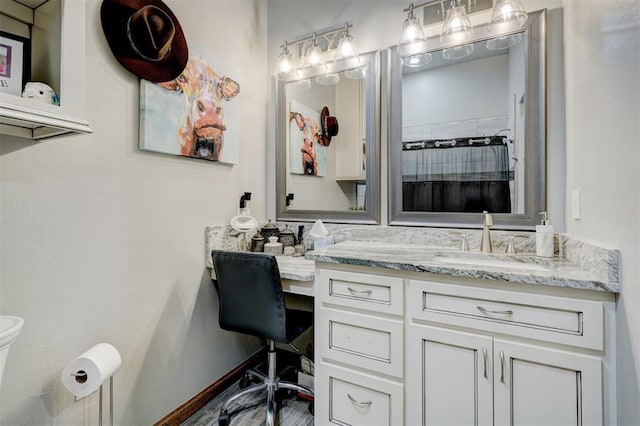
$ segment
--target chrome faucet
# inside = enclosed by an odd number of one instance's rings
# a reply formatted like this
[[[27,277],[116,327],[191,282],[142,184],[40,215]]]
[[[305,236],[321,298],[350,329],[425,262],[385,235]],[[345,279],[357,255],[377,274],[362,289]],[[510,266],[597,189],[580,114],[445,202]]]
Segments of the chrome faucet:
[[[490,229],[493,224],[492,216],[487,211],[483,211],[484,219],[480,249],[483,252],[488,253],[492,253],[492,245],[491,240]]]

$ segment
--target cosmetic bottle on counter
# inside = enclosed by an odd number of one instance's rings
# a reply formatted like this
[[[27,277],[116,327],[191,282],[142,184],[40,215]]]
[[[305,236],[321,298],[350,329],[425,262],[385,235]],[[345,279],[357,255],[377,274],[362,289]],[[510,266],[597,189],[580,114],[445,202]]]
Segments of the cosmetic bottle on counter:
[[[540,225],[536,225],[536,253],[538,257],[552,258],[554,255],[554,230],[548,219],[546,210],[539,213],[542,217]]]
[[[264,252],[267,253],[275,255],[282,255],[283,253],[283,247],[282,243],[278,242],[278,237],[274,236],[272,236],[268,238],[269,242],[264,244]]]

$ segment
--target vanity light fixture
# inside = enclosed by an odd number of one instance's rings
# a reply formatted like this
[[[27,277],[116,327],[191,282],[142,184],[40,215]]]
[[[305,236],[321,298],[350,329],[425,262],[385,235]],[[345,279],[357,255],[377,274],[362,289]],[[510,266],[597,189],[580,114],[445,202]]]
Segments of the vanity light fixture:
[[[497,0],[494,6],[490,22],[488,28],[489,32],[494,33],[510,31],[516,30],[524,26],[528,19],[528,15],[524,10],[519,0]],[[506,49],[521,42],[522,36],[519,32],[518,33],[492,38],[485,43],[488,50],[499,50]]]
[[[528,18],[528,14],[524,10],[519,0],[497,0],[494,6],[488,30],[493,33],[511,31],[521,28],[526,22]]]
[[[474,45],[470,41],[473,35],[473,28],[463,2],[468,1],[471,8],[471,0],[431,0],[418,4],[410,3],[408,8],[402,10],[409,13],[403,24],[398,48],[398,52],[403,59],[403,64],[410,66],[420,66],[429,62],[419,63],[426,58],[414,58],[414,56],[424,54],[427,50],[427,42],[420,19],[415,16],[415,10],[436,4],[440,4],[440,15],[444,14],[444,3],[451,1],[451,7],[447,10],[440,36],[440,42],[444,47],[442,54],[445,59],[459,59],[469,55],[474,52]],[[490,22],[487,27],[490,34],[500,34],[517,30],[526,24],[528,17],[519,0],[495,0]],[[518,43],[522,38],[521,34],[517,33],[504,36],[498,36],[487,41],[486,47],[490,50],[505,49]]]
[[[288,44],[286,41],[282,47],[282,51],[278,58],[276,69],[276,74],[279,79],[285,79],[288,73],[294,70],[294,65],[293,58],[288,48]]]
[[[319,67],[325,67],[325,63],[323,57],[322,51],[318,45],[316,37],[316,33],[314,32],[311,40],[311,44],[306,53],[304,57],[303,62],[302,68]]]
[[[305,90],[311,87],[310,75],[316,74],[316,83],[324,85],[333,85],[340,81],[339,74],[333,71],[338,64],[342,68],[350,66],[357,67],[360,62],[354,39],[349,30],[353,25],[348,22],[322,31],[314,32],[309,35],[291,41],[287,41],[281,46],[283,50],[278,59],[275,74],[278,79],[284,81],[298,80],[293,83],[295,90]],[[367,72],[356,68],[345,72],[346,78],[363,78]],[[329,52],[334,51],[332,62],[324,62]],[[294,65],[296,57],[301,65],[296,69]],[[293,56],[288,50],[293,47]]]
[[[404,9],[404,12],[408,12],[408,15],[402,25],[400,40],[398,44],[398,50],[400,55],[404,58],[409,58],[426,50],[427,46],[427,42],[420,19],[414,15],[414,4],[410,3],[408,9]]]
[[[460,4],[460,0],[452,0],[452,6],[447,12],[447,16],[445,20],[441,31],[440,40],[443,45],[453,45],[453,47],[448,47],[443,50],[442,54],[444,58],[453,60],[463,58],[473,53],[474,49],[473,43],[469,43],[473,35],[473,28],[470,20],[464,5]]]

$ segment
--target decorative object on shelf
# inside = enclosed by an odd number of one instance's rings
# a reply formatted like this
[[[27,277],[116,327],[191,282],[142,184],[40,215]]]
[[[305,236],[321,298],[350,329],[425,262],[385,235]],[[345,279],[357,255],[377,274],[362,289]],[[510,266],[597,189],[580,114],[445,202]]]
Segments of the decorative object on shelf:
[[[167,5],[159,0],[103,0],[101,8],[101,22],[106,39],[113,54],[120,64],[134,74],[143,79],[154,82],[165,82],[177,78],[184,70],[189,57],[187,43],[181,27],[176,17]]]
[[[280,233],[278,226],[275,224],[269,219],[267,224],[266,224],[261,228],[260,232],[263,236],[264,238],[268,240],[270,236],[274,236],[279,237]]]
[[[12,34],[6,32],[0,31],[0,93],[4,93],[19,96],[21,96],[23,88],[30,77],[31,65],[31,40]]]
[[[21,97],[48,104],[59,105],[59,97],[55,91],[48,85],[44,83],[38,82],[28,82],[25,86],[24,90]]]
[[[240,113],[236,102],[229,102],[240,93],[240,84],[226,75],[219,73],[221,68],[210,65],[214,61],[205,60],[195,49],[191,49],[187,65],[182,74],[176,79],[155,84],[141,79],[140,94],[140,149],[145,150],[237,165],[239,154],[238,137]]]
[[[322,137],[319,143],[324,146],[329,146],[332,137],[337,135],[339,128],[337,118],[331,115],[327,106],[324,106],[321,112],[320,120],[322,128]]]
[[[290,110],[289,114],[290,122],[290,173],[318,176],[326,176],[326,171],[327,147],[322,144],[323,134],[320,124],[321,120],[321,114],[316,111],[299,102],[291,100],[290,105]]]
[[[256,218],[246,214],[241,214],[236,216],[231,219],[230,224],[233,229],[241,234],[241,237],[238,241],[238,247],[240,251],[245,251],[250,249],[249,245],[247,241],[247,234],[254,231],[258,228],[259,224]]]
[[[252,237],[251,242],[251,251],[254,252],[263,252],[264,248],[265,240],[261,233],[259,231]]]
[[[427,39],[424,33],[420,19],[415,16],[415,9],[438,5],[440,9],[439,14],[444,17],[445,4],[450,2],[451,6],[447,11],[440,35],[440,42],[442,46],[442,54],[445,59],[454,60],[466,57],[474,52],[474,46],[470,41],[474,31],[464,4],[465,0],[430,0],[419,4],[410,3],[403,11],[408,12],[408,16],[403,23],[400,39],[398,45],[398,51],[403,60],[403,64],[412,67],[422,66],[431,62],[431,54],[427,52]],[[490,22],[487,28],[489,34],[501,34],[507,31],[514,31],[524,26],[528,19],[528,15],[518,0],[497,0],[493,8]],[[489,39],[486,43],[487,49],[492,50],[505,49],[515,44],[521,40],[521,34],[510,34]],[[470,8],[472,3],[468,2]]]
[[[278,237],[274,236],[270,236],[272,237],[269,237],[269,243],[264,244],[264,252],[267,253],[275,255],[282,255],[283,253],[283,247],[282,243],[278,242]]]
[[[338,73],[334,71],[337,65],[343,68],[348,67],[356,68],[344,74],[348,79],[363,79],[366,73],[357,68],[360,62],[354,38],[348,30],[353,27],[351,23],[345,23],[325,30],[312,32],[311,35],[301,37],[291,41],[285,41],[281,47],[282,51],[278,59],[275,74],[278,79],[284,81],[292,81],[297,80],[301,83],[295,87],[299,90],[305,90],[311,87],[308,78],[314,74],[317,83],[323,85],[336,85],[340,80]],[[327,53],[334,51],[333,61],[327,62],[325,58]],[[291,48],[297,49],[297,53],[294,57],[291,52]]]
[[[285,227],[280,233],[279,241],[283,244],[283,247],[292,247],[296,244],[294,232],[292,229],[291,230],[287,224]]]

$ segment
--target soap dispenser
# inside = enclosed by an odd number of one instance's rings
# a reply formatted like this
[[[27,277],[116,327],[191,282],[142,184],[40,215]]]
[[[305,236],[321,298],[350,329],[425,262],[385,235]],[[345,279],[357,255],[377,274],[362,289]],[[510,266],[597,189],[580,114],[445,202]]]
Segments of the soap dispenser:
[[[538,257],[552,258],[554,255],[554,232],[553,225],[551,225],[546,211],[543,211],[539,213],[542,218],[540,224],[536,226],[536,253]]]

